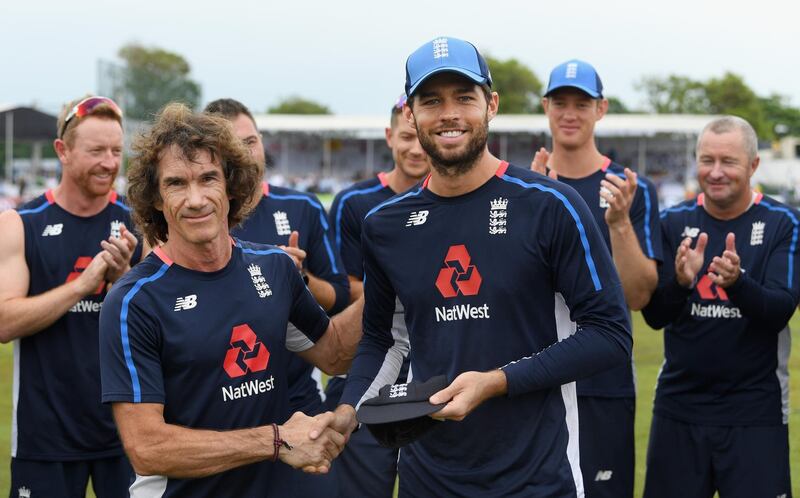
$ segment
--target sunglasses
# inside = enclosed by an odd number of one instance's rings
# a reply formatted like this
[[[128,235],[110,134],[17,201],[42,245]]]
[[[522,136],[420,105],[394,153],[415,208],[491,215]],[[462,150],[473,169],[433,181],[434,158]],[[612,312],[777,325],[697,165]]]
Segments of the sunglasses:
[[[399,96],[399,97],[394,105],[395,109],[402,110],[403,106],[407,103],[407,97],[405,93],[404,93]]]
[[[122,117],[122,112],[118,105],[112,100],[110,98],[99,96],[92,96],[94,97],[89,97],[75,104],[67,115],[63,124],[59,132],[58,138],[63,140],[63,135],[68,125],[73,118],[82,118],[91,114],[96,110],[98,106],[105,104],[121,119]]]

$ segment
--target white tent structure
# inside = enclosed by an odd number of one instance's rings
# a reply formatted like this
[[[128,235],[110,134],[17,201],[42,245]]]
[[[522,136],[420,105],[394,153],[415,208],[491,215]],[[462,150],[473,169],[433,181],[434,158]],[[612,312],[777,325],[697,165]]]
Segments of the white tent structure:
[[[353,175],[357,173],[371,174],[374,169],[387,165],[388,151],[383,143],[385,128],[388,124],[389,116],[305,115],[283,115],[264,114],[255,116],[258,129],[264,134],[267,149],[274,158],[278,171],[287,176],[291,174],[314,173],[324,177]],[[599,122],[596,131],[600,148],[605,152],[612,151],[621,161],[632,165],[640,171],[670,171],[680,177],[686,177],[686,168],[692,168],[696,136],[712,117],[703,115],[667,115],[627,114],[623,115],[609,115]],[[499,115],[490,123],[490,149],[499,156],[517,164],[528,164],[538,146],[548,146],[549,129],[546,115]]]

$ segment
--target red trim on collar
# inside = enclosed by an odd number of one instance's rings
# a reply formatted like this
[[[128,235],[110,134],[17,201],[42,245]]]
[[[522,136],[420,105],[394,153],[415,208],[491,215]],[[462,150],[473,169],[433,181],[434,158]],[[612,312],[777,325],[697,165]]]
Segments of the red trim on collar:
[[[386,172],[380,172],[376,175],[383,187],[389,187],[389,183]]]
[[[422,189],[426,189],[428,185],[429,181],[431,177],[431,173],[429,173],[424,180],[421,187]]]
[[[173,263],[173,261],[167,256],[162,247],[163,246],[159,246],[153,249],[153,253],[166,264],[170,267]]]
[[[696,201],[696,205],[699,206],[703,206],[704,204],[704,193],[701,193],[697,196]]]
[[[758,205],[763,198],[764,197],[763,193],[757,192],[754,191],[756,195],[753,203],[756,205]]]
[[[54,194],[53,193],[52,189],[48,189],[45,193],[45,196],[49,204],[54,204],[55,202]]]
[[[265,181],[263,182],[262,183],[262,189],[264,197],[269,196],[269,184]]]
[[[605,156],[604,155],[604,160],[601,166],[601,169],[604,173],[612,162],[611,159]]]
[[[494,176],[501,177],[506,173],[509,165],[509,163],[505,161],[501,161],[501,162],[497,169]]]
[[[113,204],[115,204],[116,203],[118,198],[118,194],[116,191],[112,190],[109,194],[109,202]]]

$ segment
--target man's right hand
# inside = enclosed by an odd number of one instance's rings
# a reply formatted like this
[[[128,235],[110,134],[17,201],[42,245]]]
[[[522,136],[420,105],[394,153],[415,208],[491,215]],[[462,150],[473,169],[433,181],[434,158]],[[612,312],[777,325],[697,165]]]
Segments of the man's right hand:
[[[279,453],[280,460],[293,467],[311,473],[328,473],[332,462],[344,448],[345,436],[330,427],[336,421],[333,413],[327,412],[312,418],[300,412],[295,412],[289,420],[280,427],[280,437],[290,445],[293,449],[282,448]],[[312,434],[317,436],[312,439]]]
[[[109,267],[106,258],[113,257],[105,250],[98,253],[92,260],[88,266],[82,271],[75,281],[80,293],[84,296],[96,293],[105,282],[105,276]]]
[[[704,263],[704,251],[708,241],[708,235],[704,232],[699,234],[695,248],[691,248],[692,239],[688,236],[682,241],[676,253],[675,264],[675,272],[678,283],[685,288],[691,288]]]
[[[543,146],[536,152],[532,161],[530,169],[535,172],[539,173],[552,179],[558,180],[558,174],[553,170],[547,171],[547,165],[550,155],[548,151]]]

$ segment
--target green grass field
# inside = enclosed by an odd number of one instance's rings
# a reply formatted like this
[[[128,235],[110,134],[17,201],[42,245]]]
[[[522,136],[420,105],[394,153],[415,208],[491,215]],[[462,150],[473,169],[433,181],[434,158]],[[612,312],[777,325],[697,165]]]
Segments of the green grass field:
[[[645,469],[644,465],[649,428],[652,412],[653,393],[657,374],[663,359],[662,333],[651,330],[643,321],[640,314],[636,313],[634,317],[634,351],[638,384],[638,394],[636,418],[636,497],[641,497]],[[2,345],[0,349],[0,424],[0,495],[6,495],[9,485],[9,465],[11,409],[12,349],[11,345]],[[793,402],[790,418],[790,447],[792,451],[791,465],[793,480],[793,494],[800,497],[800,417],[800,346],[796,340],[793,345],[790,366],[792,380],[791,398]],[[800,314],[796,313],[790,324],[794,331],[800,330]]]

